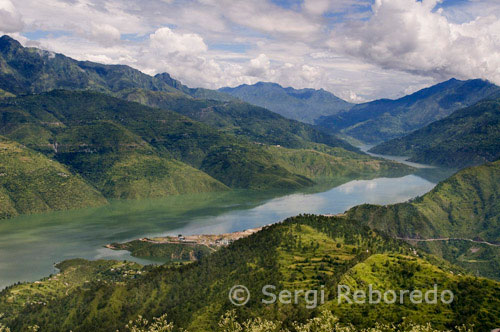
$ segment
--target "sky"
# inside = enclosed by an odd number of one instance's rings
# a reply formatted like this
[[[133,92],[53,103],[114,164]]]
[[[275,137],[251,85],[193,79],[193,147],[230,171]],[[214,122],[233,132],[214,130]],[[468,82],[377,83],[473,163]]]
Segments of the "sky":
[[[126,64],[149,74],[167,72],[191,87],[216,88],[267,81],[297,88],[323,88],[348,101],[360,102],[381,98],[396,98],[453,77],[460,79],[482,78],[500,85],[500,0],[197,0],[0,0],[0,34],[8,34],[23,44],[65,54],[79,60],[89,60],[109,64]]]

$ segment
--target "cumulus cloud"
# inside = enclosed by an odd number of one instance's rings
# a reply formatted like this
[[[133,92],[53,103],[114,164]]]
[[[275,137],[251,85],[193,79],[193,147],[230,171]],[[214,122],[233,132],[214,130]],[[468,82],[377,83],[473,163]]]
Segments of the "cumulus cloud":
[[[10,33],[27,45],[40,47],[65,54],[81,60],[126,64],[151,74],[168,72],[189,86],[213,88],[266,81],[273,81],[285,86],[324,88],[347,100],[358,102],[383,97],[394,98],[453,76],[464,79],[482,77],[498,83],[500,5],[497,0],[468,1],[442,7],[436,0],[306,0],[283,5],[283,1],[261,0],[192,0],[188,1],[158,0],[127,1],[120,0],[0,0],[0,30],[11,31],[46,31],[45,37],[29,40],[14,32]]]
[[[0,32],[7,33],[19,32],[23,29],[25,25],[23,21],[21,16],[13,4],[10,0],[0,0]]]
[[[189,54],[206,52],[208,48],[201,36],[192,33],[182,34],[173,32],[169,27],[165,27],[157,30],[154,34],[150,35],[151,47],[156,50],[164,54],[179,53]]]
[[[330,45],[335,49],[388,69],[395,69],[415,74],[443,79],[453,76],[460,78],[484,78],[500,84],[500,19],[494,15],[479,17],[469,22],[460,24],[450,22],[441,9],[435,10],[438,0],[376,0],[372,8],[373,14],[368,21],[348,24],[340,31],[335,32]]]

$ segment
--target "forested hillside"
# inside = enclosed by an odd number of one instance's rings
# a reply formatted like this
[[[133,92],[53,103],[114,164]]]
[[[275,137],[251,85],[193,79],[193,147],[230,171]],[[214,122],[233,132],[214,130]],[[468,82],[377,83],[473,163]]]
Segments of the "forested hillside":
[[[422,163],[447,167],[460,168],[480,164],[500,158],[500,98],[484,100],[470,107],[458,110],[444,119],[435,122],[406,136],[383,143],[371,149],[371,152],[382,154],[408,156],[411,161]]]
[[[334,148],[295,137],[299,145],[311,148],[291,150],[298,156],[322,156],[325,167],[312,173],[316,166],[311,163],[299,163],[276,152],[286,148],[274,147],[248,140],[246,136],[225,132],[164,109],[152,108],[94,92],[55,90],[47,93],[0,100],[0,134],[46,156],[68,167],[69,171],[78,175],[107,198],[139,199],[186,193],[224,190],[235,188],[266,190],[275,189],[294,190],[314,185],[316,179],[323,177],[336,181],[343,181],[356,177],[372,177],[378,175],[398,175],[410,173],[412,168],[392,162],[376,159],[340,148]]]
[[[107,200],[95,189],[87,184],[81,177],[71,172],[68,168],[53,160],[18,143],[0,136],[0,219],[12,217],[22,214],[47,212],[53,210],[77,208],[107,204]]]
[[[446,180],[441,182],[430,192],[409,202],[385,206],[381,206],[365,204],[353,208],[347,211],[347,216],[365,223],[371,227],[384,231],[391,235],[403,238],[426,239],[451,239],[474,240],[480,242],[485,241],[495,244],[500,244],[500,160],[480,166],[464,169]],[[480,260],[480,264],[467,264],[472,258],[460,261],[461,255],[465,254],[479,257],[485,246],[478,242],[474,248],[479,249],[468,253],[471,248],[470,243],[461,244],[451,243],[447,250],[439,244],[420,243],[434,252],[459,264],[468,267],[475,272],[479,270],[485,270],[487,275],[500,279],[500,270],[493,268],[499,264],[498,257],[498,247],[489,248],[484,257],[490,258]]]
[[[318,119],[315,123],[322,129],[330,133],[342,132],[343,134],[351,136],[365,143],[373,144],[404,136],[433,122],[444,118],[457,110],[474,104],[481,100],[499,92],[500,88],[492,83],[478,79],[463,81],[452,79],[421,90],[396,100],[382,99],[362,104],[356,105],[348,111],[335,115]]]
[[[293,321],[303,322],[328,308],[346,324],[352,322],[357,328],[375,326],[374,315],[379,323],[398,323],[406,316],[407,321],[422,324],[429,322],[436,328],[450,328],[462,324],[473,325],[483,331],[499,324],[499,307],[500,283],[459,275],[460,270],[421,252],[416,253],[404,242],[391,239],[357,222],[343,218],[312,216],[307,215],[289,219],[282,223],[267,227],[263,231],[238,241],[196,262],[180,267],[170,266],[148,267],[139,273],[131,266],[101,265],[101,271],[87,283],[74,274],[87,266],[96,269],[96,263],[81,261],[69,265],[78,267],[73,274],[65,267],[59,275],[36,284],[22,284],[8,288],[1,293],[0,310],[7,314],[3,323],[18,332],[28,325],[36,324],[46,331],[58,331],[70,329],[74,331],[109,331],[123,328],[125,323],[141,314],[148,319],[166,314],[169,320],[190,331],[219,331],[218,323],[223,313],[234,309],[239,321],[257,317],[275,321],[279,327],[294,330]],[[368,281],[383,289],[411,287],[428,290],[438,281],[440,286],[452,290],[460,300],[459,305],[439,304],[423,304],[418,306],[408,303],[382,306],[373,312],[364,305],[337,304],[336,285],[340,283],[365,289]],[[261,292],[263,285],[276,285],[278,290],[315,289],[325,284],[325,303],[315,310],[307,309],[305,299],[300,300],[297,305],[273,304],[263,305],[260,300],[266,296]],[[228,290],[237,284],[247,286],[252,296],[244,307],[235,307],[228,300]],[[481,296],[472,296],[479,288]],[[62,288],[63,280],[69,285]],[[21,305],[26,301],[31,301],[29,305]]]

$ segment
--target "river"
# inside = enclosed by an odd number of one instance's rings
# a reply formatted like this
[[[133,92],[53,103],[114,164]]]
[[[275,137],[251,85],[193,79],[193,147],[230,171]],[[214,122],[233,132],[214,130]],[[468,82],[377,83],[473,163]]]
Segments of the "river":
[[[238,191],[174,196],[162,199],[135,201],[116,201],[105,207],[18,217],[0,222],[0,289],[19,281],[34,281],[57,271],[54,267],[55,262],[78,257],[90,259],[128,259],[147,264],[152,262],[131,257],[126,251],[113,251],[102,247],[110,242],[121,242],[146,236],[150,237],[183,234],[214,234],[238,231],[270,224],[301,213],[330,214],[341,213],[353,206],[364,203],[387,204],[402,202],[431,190],[443,175],[425,167],[415,174],[396,178],[378,178],[370,180],[354,180],[332,188],[316,187],[303,192],[285,194],[277,192],[269,193],[246,191]]]

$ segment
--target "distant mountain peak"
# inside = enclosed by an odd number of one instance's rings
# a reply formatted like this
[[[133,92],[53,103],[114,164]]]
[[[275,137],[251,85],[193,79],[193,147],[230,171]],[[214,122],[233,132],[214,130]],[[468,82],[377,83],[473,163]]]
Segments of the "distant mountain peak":
[[[284,87],[277,83],[260,81],[252,85],[244,84],[233,88],[227,87],[218,90],[227,93],[244,101],[263,107],[267,108],[276,113],[288,118],[312,124],[317,119],[322,116],[334,115],[342,111],[349,110],[353,105],[339,98],[333,94],[323,89],[314,89],[310,88],[296,89],[292,87]]]

